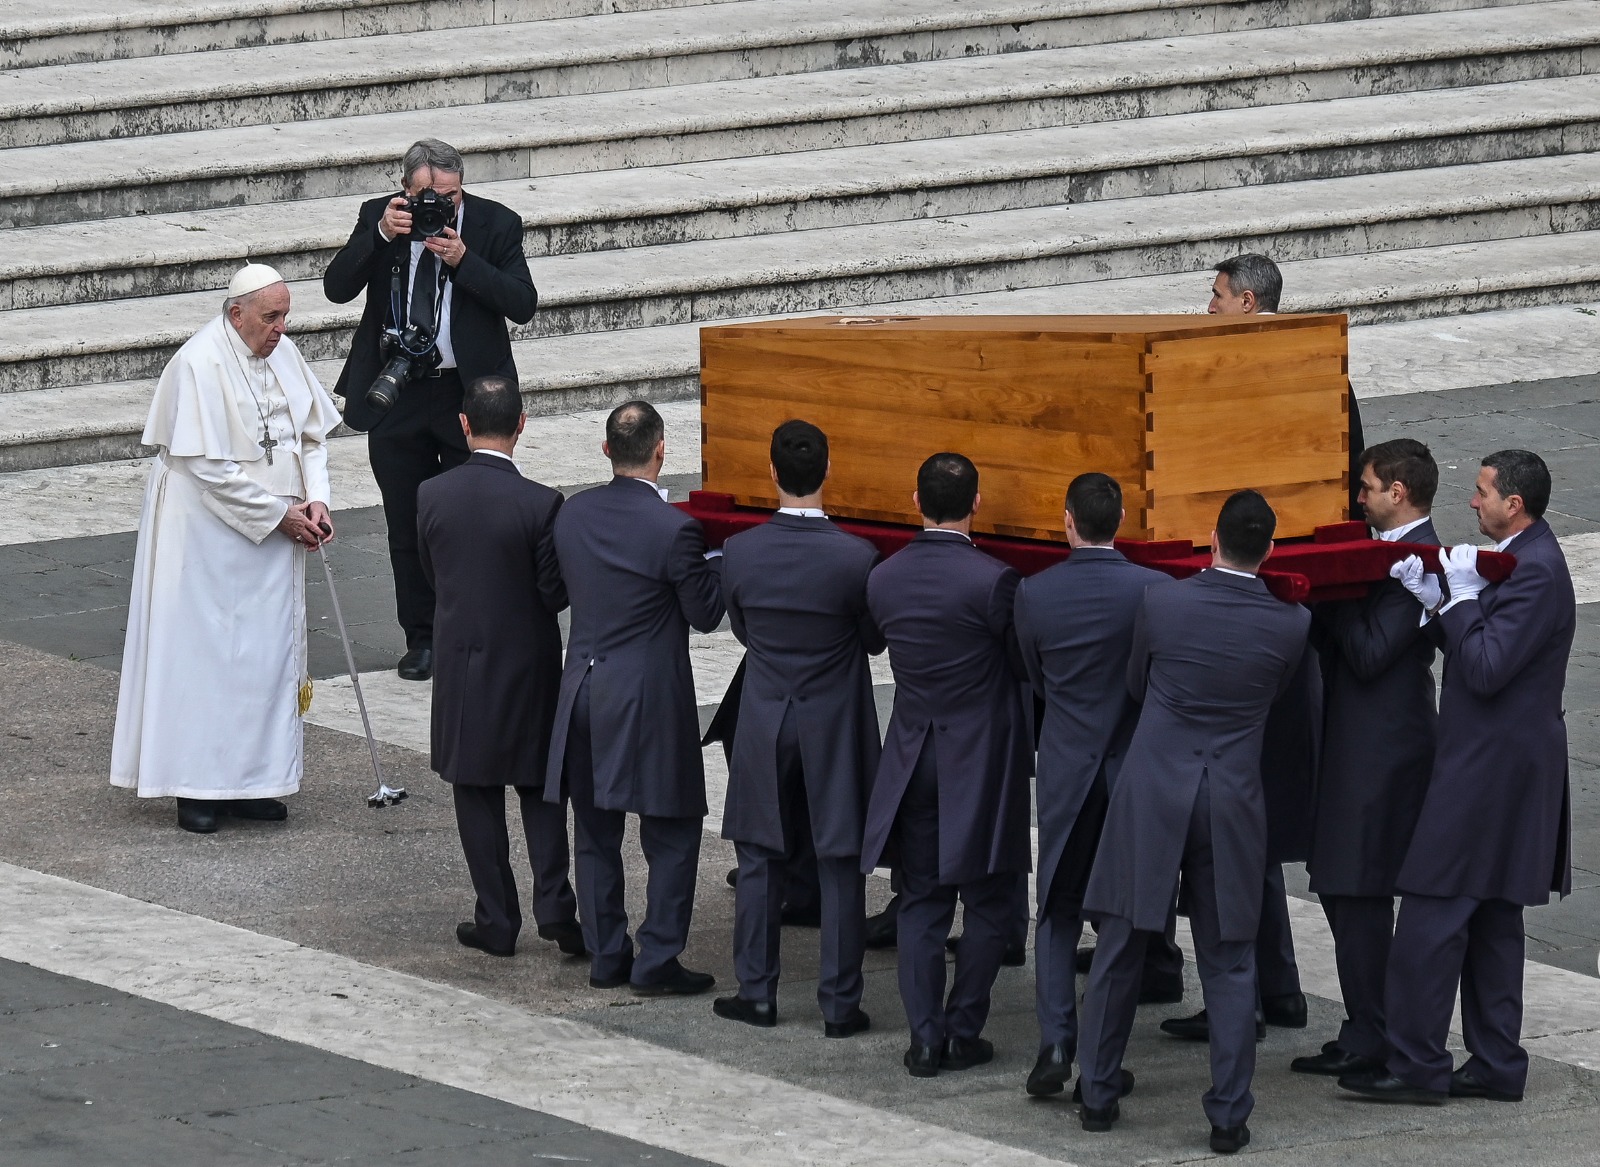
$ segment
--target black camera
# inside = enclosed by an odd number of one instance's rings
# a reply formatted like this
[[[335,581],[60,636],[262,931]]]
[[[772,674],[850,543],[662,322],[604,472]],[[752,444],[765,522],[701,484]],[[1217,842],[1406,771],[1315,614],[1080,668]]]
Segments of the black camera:
[[[404,210],[412,216],[411,241],[440,236],[455,223],[457,215],[456,205],[450,197],[439,193],[431,188],[427,188],[407,198]]]
[[[365,395],[366,403],[377,412],[383,413],[393,406],[404,386],[410,381],[426,375],[437,367],[441,359],[435,337],[427,328],[413,324],[402,330],[392,327],[385,330],[379,340],[380,354],[386,363]]]

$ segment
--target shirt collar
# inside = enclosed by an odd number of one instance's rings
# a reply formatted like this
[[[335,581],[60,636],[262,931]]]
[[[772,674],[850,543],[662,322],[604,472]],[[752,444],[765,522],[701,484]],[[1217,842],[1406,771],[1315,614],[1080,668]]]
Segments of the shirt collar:
[[[473,453],[489,455],[509,461],[514,463],[514,459],[509,455],[497,450],[482,448],[473,451]]]
[[[1517,538],[1525,531],[1519,531],[1506,539],[1497,543],[1493,549],[1497,552],[1503,552]]]
[[[1213,565],[1210,569],[1218,572],[1249,579],[1255,579],[1259,577],[1254,573]]]
[[[827,516],[821,508],[805,508],[779,507],[777,513],[800,517],[825,519]]]
[[[1430,517],[1425,515],[1415,520],[1393,529],[1380,532],[1374,531],[1374,536],[1377,540],[1387,542],[1395,542],[1402,541],[1406,535],[1423,524],[1429,521]]]
[[[650,480],[628,475],[616,475],[617,478],[625,480],[636,481],[654,491],[662,501],[669,501],[669,491],[661,486],[656,482]]]
[[[969,543],[973,543],[970,535],[956,530],[945,528],[924,528],[923,535],[952,535],[961,538]]]

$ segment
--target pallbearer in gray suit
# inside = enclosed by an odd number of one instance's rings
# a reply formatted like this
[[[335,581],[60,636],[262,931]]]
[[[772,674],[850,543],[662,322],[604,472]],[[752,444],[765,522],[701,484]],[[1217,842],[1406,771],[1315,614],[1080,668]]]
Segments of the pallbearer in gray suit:
[[[591,985],[602,989],[629,983],[642,996],[701,993],[715,984],[712,975],[688,970],[679,963],[691,918],[706,800],[696,701],[688,653],[688,630],[714,631],[724,612],[717,570],[708,562],[700,523],[668,504],[657,482],[665,455],[663,422],[653,406],[636,400],[618,407],[608,416],[604,449],[615,475],[609,484],[576,494],[562,509],[555,525],[556,550],[573,611],[547,773],[546,798],[552,802],[570,792],[576,824],[576,878],[584,940],[592,955]],[[646,917],[638,931],[638,956],[628,933],[621,850],[627,813],[639,815],[639,839],[649,868]]]
[[[991,1061],[993,1046],[981,1037],[1013,913],[1017,883],[1030,869],[1029,784],[1033,752],[1020,678],[1013,670],[1013,609],[1018,573],[975,548],[968,532],[980,502],[976,467],[961,454],[943,453],[928,458],[919,471],[914,501],[923,516],[925,531],[874,570],[868,584],[868,610],[887,641],[896,687],[893,712],[868,808],[861,869],[870,873],[893,847],[902,881],[898,926],[899,987],[912,1034],[904,1065],[918,1078]],[[958,897],[964,906],[964,931],[956,953],[954,985],[945,1001],[945,949]]]
[[[1085,898],[1085,912],[1100,919],[1099,942],[1085,994],[1080,1042],[1082,1123],[1086,1131],[1108,1131],[1119,1114],[1118,1098],[1126,1086],[1120,1067],[1135,1012],[1146,935],[1164,929],[1181,869],[1210,1029],[1212,1085],[1203,1097],[1214,1152],[1231,1153],[1248,1143],[1255,1053],[1255,950],[1267,853],[1267,826],[1260,770],[1262,738],[1271,702],[1287,689],[1303,652],[1310,616],[1304,608],[1278,602],[1255,574],[1271,550],[1276,516],[1260,494],[1243,490],[1224,503],[1212,539],[1213,567],[1192,578],[1149,588],[1138,617],[1127,675],[1128,689],[1144,706],[1114,790]]]
[[[1347,1017],[1336,1039],[1317,1054],[1295,1058],[1290,1068],[1303,1073],[1342,1075],[1381,1068],[1385,1058],[1384,981],[1392,935],[1395,886],[1432,772],[1437,717],[1432,664],[1435,650],[1412,597],[1396,578],[1374,585],[1364,598],[1319,604],[1313,610],[1313,636],[1322,657],[1325,680],[1323,745],[1309,865],[1311,890],[1319,895],[1334,938],[1337,970]],[[1361,502],[1376,539],[1438,545],[1430,514],[1439,470],[1426,446],[1414,439],[1395,439],[1363,452]]]
[[[459,942],[501,956],[511,956],[522,924],[507,835],[506,786],[515,787],[535,883],[533,911],[539,934],[573,956],[584,954],[569,874],[566,804],[544,802],[543,780],[561,672],[561,637],[556,615],[568,605],[554,548],[553,528],[563,495],[521,475],[511,457],[524,423],[521,393],[514,379],[481,377],[466,387],[460,421],[471,453],[466,463],[422,483],[418,492],[418,546],[422,570],[436,595],[431,739],[433,768],[452,788],[459,832],[477,898],[474,920],[457,925]]]
[[[1571,891],[1569,766],[1562,697],[1576,621],[1574,588],[1559,542],[1543,518],[1552,485],[1546,463],[1528,450],[1505,450],[1484,458],[1472,500],[1481,531],[1518,560],[1508,579],[1489,585],[1476,571],[1477,549],[1467,544],[1451,550],[1443,567],[1449,593],[1435,620],[1445,649],[1434,772],[1397,883],[1402,896],[1386,979],[1387,1070],[1344,1076],[1338,1084],[1365,1096],[1430,1105],[1452,1096],[1521,1100],[1529,1061],[1521,1045],[1524,954],[1523,909]],[[1458,988],[1468,1061],[1457,1071],[1445,1044]],[[1420,564],[1412,562],[1402,581],[1429,607],[1440,598],[1423,583]]]
[[[1037,762],[1039,861],[1037,881],[1036,1000],[1041,1050],[1025,1087],[1032,1096],[1054,1095],[1063,1091],[1077,1053],[1075,950],[1082,928],[1082,901],[1110,794],[1137,719],[1138,707],[1127,691],[1126,678],[1135,618],[1148,586],[1168,582],[1169,576],[1129,563],[1111,544],[1125,515],[1120,484],[1106,474],[1090,473],[1075,477],[1065,495],[1065,527],[1072,552],[1066,561],[1020,583],[1015,604],[1016,635],[1029,679],[1045,705]]]
[[[730,538],[724,546],[723,589],[733,633],[748,650],[732,751],[722,836],[734,841],[739,863],[733,952],[740,992],[714,1002],[716,1015],[764,1027],[776,1025],[781,911],[785,887],[785,856],[798,854],[797,835],[813,838],[820,900],[821,964],[817,993],[828,1037],[846,1037],[870,1027],[861,1007],[866,883],[860,865],[866,795],[881,752],[867,655],[883,650],[883,641],[867,611],[867,579],[879,556],[870,544],[833,526],[822,511],[822,489],[829,465],[827,437],[815,426],[795,419],[778,427],[771,440],[771,471],[782,505],[769,522]]]

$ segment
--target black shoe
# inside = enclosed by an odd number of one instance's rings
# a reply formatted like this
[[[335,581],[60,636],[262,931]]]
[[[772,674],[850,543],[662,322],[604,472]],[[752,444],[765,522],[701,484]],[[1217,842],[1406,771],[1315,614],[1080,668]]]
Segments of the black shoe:
[[[864,936],[864,944],[867,949],[880,949],[896,947],[897,941],[898,903],[891,900],[891,905],[876,915],[867,917]]]
[[[1135,1079],[1133,1073],[1125,1069],[1119,1071],[1120,1076],[1119,1089],[1119,1098],[1126,1097],[1134,1091]],[[1073,1104],[1082,1104],[1082,1081],[1081,1077],[1075,1085],[1072,1097]]]
[[[786,927],[794,927],[817,928],[821,925],[820,905],[813,905],[809,907],[798,908],[785,904],[780,908],[780,925]]]
[[[178,823],[181,829],[195,833],[214,833],[218,828],[216,806],[213,801],[182,798],[177,798]]]
[[[994,1052],[992,1043],[980,1037],[966,1038],[950,1036],[946,1038],[939,1057],[940,1070],[960,1071],[988,1063],[993,1060]]]
[[[397,672],[401,679],[413,681],[425,681],[432,678],[434,670],[433,651],[431,647],[419,647],[408,650],[397,665]]]
[[[1109,1107],[1099,1109],[1083,1106],[1080,1111],[1080,1119],[1082,1128],[1085,1132],[1096,1133],[1110,1132],[1115,1121],[1121,1116],[1119,1102],[1113,1101]]]
[[[474,922],[462,922],[457,925],[456,934],[459,943],[467,947],[479,950],[497,957],[511,957],[514,953],[514,947],[501,948],[488,944],[479,933]]]
[[[1290,1068],[1293,1072],[1316,1075],[1340,1077],[1379,1072],[1385,1068],[1381,1060],[1348,1053],[1336,1046],[1332,1051],[1325,1051],[1319,1054],[1297,1057],[1291,1063]]]
[[[278,799],[252,799],[224,800],[215,804],[216,813],[225,814],[242,819],[258,821],[284,821],[287,817],[287,806]]]
[[[1164,1019],[1160,1024],[1160,1029],[1169,1035],[1189,1040],[1209,1041],[1209,1024],[1207,1011],[1203,1009],[1188,1017]],[[1266,1034],[1266,1024],[1258,1010],[1256,1018],[1256,1041],[1264,1041]]]
[[[1079,975],[1086,975],[1090,970],[1095,950],[1093,946],[1080,947],[1075,950],[1074,962],[1075,972]]]
[[[1344,1090],[1381,1101],[1422,1105],[1441,1105],[1449,1098],[1449,1092],[1416,1087],[1384,1072],[1372,1072],[1345,1076],[1338,1079],[1338,1086]]]
[[[844,1020],[839,1022],[825,1021],[824,1030],[826,1038],[847,1038],[870,1029],[870,1016],[857,1006]]]
[[[1209,1144],[1212,1151],[1219,1154],[1233,1154],[1250,1143],[1250,1133],[1246,1124],[1235,1127],[1225,1128],[1212,1125]]]
[[[752,1001],[734,995],[715,999],[713,1003],[713,1011],[716,1016],[762,1028],[774,1028],[777,1024],[777,1008],[774,1002]]]
[[[739,869],[735,867],[727,871],[725,878],[727,885],[731,888],[737,888]]]
[[[581,928],[576,921],[566,920],[537,926],[537,934],[540,939],[555,942],[559,950],[565,955],[579,957],[588,955],[582,936]]]
[[[1303,992],[1296,992],[1278,996],[1261,998],[1261,1014],[1266,1024],[1276,1027],[1298,1029],[1307,1027],[1307,1003]]]
[[[618,972],[609,977],[599,978],[591,975],[589,982],[592,989],[610,989],[617,988],[630,983],[634,958],[631,952]]]
[[[1448,1092],[1451,1097],[1484,1099],[1505,1102],[1521,1102],[1524,1095],[1520,1092],[1514,1094],[1492,1088],[1465,1067],[1452,1073]]]
[[[1184,996],[1184,986],[1181,976],[1174,979],[1141,984],[1138,1005],[1160,1005],[1181,1003]]]
[[[1025,1085],[1026,1092],[1032,1097],[1048,1097],[1062,1093],[1071,1071],[1072,1061],[1064,1043],[1053,1043],[1042,1048]]]
[[[674,960],[669,970],[655,980],[646,983],[632,982],[632,990],[635,996],[646,997],[656,997],[674,995],[696,995],[709,991],[715,984],[715,978],[712,974],[694,971],[686,968]]]
[[[938,1046],[926,1045],[914,1041],[903,1056],[903,1063],[912,1077],[931,1078],[937,1076],[940,1066],[940,1052]]]

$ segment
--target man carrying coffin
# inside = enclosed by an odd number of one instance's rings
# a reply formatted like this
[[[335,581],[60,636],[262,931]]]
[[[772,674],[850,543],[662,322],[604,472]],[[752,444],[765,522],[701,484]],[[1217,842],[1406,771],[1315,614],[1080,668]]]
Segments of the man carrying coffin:
[[[731,753],[723,835],[734,841],[739,863],[733,947],[740,992],[713,1002],[716,1015],[762,1027],[776,1025],[781,909],[797,835],[813,839],[821,931],[821,966],[817,991],[827,1037],[848,1037],[870,1027],[862,1008],[866,876],[859,870],[865,802],[880,751],[868,656],[885,646],[867,610],[867,580],[878,558],[872,545],[835,527],[821,510],[823,484],[830,466],[825,433],[805,421],[791,420],[778,427],[771,440],[771,471],[782,505],[768,522],[730,538],[724,546],[723,591],[733,632],[748,650]]]
[[[301,718],[310,698],[306,667],[304,552],[332,536],[325,438],[338,423],[338,410],[285,333],[291,294],[279,273],[264,265],[250,264],[230,281],[223,312],[200,329],[170,360],[157,387],[141,442],[157,448],[141,513],[112,754],[111,782],[147,797],[176,797],[180,827],[203,834],[216,830],[219,815],[278,822],[288,814],[280,798],[298,792],[303,766]]]

